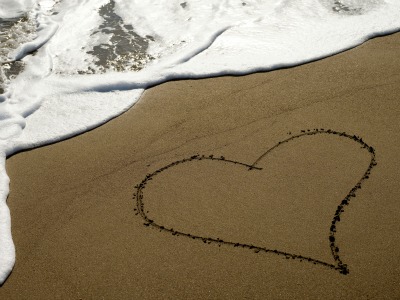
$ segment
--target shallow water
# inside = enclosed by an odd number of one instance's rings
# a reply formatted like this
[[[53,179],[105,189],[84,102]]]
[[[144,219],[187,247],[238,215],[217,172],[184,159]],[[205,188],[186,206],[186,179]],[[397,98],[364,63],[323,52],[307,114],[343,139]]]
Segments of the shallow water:
[[[11,61],[8,56],[10,53],[23,43],[33,39],[34,37],[34,32],[31,19],[30,21],[27,16],[7,19],[0,19],[0,94],[5,93],[6,85],[23,70],[23,61]]]
[[[122,18],[114,12],[115,2],[112,0],[110,2],[99,9],[99,14],[103,19],[102,24],[92,34],[92,36],[99,35],[104,35],[108,36],[107,43],[101,43],[93,47],[93,50],[86,52],[98,58],[97,59],[94,64],[98,67],[98,71],[90,67],[89,68],[92,72],[99,73],[111,70],[112,71],[137,71],[143,68],[146,63],[152,59],[152,56],[147,53],[149,43],[153,38],[150,36],[142,37],[136,33],[131,25],[124,24]]]

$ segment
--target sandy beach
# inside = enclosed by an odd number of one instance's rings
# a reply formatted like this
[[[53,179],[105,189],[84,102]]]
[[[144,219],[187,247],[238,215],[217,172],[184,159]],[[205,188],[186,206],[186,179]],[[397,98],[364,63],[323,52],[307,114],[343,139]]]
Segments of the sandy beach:
[[[400,299],[400,186],[398,182],[400,178],[400,33],[372,39],[356,48],[325,59],[297,67],[239,77],[228,76],[209,79],[173,81],[149,89],[132,109],[99,128],[62,142],[15,155],[7,160],[7,171],[11,180],[11,192],[8,199],[12,220],[12,233],[16,248],[16,262],[13,272],[0,290],[1,299]]]

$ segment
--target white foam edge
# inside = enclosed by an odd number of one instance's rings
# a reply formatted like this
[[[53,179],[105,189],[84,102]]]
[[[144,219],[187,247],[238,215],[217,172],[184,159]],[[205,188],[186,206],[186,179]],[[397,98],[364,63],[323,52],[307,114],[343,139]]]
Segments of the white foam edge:
[[[6,154],[4,151],[0,151],[0,246],[0,287],[11,272],[15,263],[15,249],[12,238],[11,231],[11,220],[10,211],[8,207],[6,202],[9,192],[9,178],[7,175],[5,165],[6,158]]]
[[[9,186],[10,179],[7,175],[5,166],[6,158],[21,151],[38,147],[62,141],[93,129],[100,126],[125,112],[135,104],[140,98],[144,90],[139,88],[138,90],[118,91],[113,91],[109,93],[87,92],[85,93],[65,95],[59,98],[53,98],[44,102],[35,112],[27,117],[27,125],[20,136],[7,145],[4,143],[0,145],[0,251],[0,287],[10,274],[15,263],[15,248],[12,240],[10,211],[6,202],[10,191]],[[66,111],[70,112],[69,102],[75,100],[79,97],[84,97],[86,101],[82,101],[82,106],[77,108],[76,113],[82,112],[78,117],[83,119],[86,112],[90,106],[90,117],[93,117],[93,110],[98,117],[97,120],[92,120],[91,125],[84,126],[72,120],[64,121],[63,119],[69,119],[70,114],[65,114]],[[46,135],[46,128],[50,128],[54,127],[54,123],[61,120],[68,124],[70,131],[65,135],[65,131],[53,132],[52,136]],[[58,114],[57,118],[47,119],[49,113]],[[113,106],[107,105],[112,99],[116,104]],[[26,142],[33,139],[35,143]],[[42,122],[44,118],[49,122]]]
[[[16,61],[21,59],[27,55],[27,54],[31,53],[40,48],[51,39],[51,38],[56,32],[58,28],[58,24],[49,22],[48,24],[42,24],[38,29],[38,36],[33,41],[25,43],[21,45],[16,49],[10,53],[8,62]]]

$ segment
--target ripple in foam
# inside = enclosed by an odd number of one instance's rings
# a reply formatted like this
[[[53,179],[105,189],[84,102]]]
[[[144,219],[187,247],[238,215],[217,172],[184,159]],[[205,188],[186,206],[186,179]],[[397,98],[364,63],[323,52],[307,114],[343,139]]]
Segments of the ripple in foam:
[[[147,87],[177,78],[196,78],[229,74],[239,75],[297,65],[319,59],[354,47],[372,37],[398,31],[400,27],[400,2],[393,0],[264,0],[203,1],[199,0],[174,1],[166,0],[70,0],[66,1],[46,0],[4,0],[11,6],[0,5],[0,17],[13,18],[31,14],[35,23],[35,36],[13,47],[13,51],[1,54],[11,60],[23,64],[24,68],[5,79],[5,91],[0,98],[0,283],[5,280],[13,267],[15,254],[11,236],[9,210],[5,203],[9,190],[9,180],[5,171],[5,157],[24,149],[31,148],[64,139],[98,126],[123,112],[133,105]],[[21,35],[25,38],[30,35],[26,31]],[[15,18],[11,27],[19,22]]]

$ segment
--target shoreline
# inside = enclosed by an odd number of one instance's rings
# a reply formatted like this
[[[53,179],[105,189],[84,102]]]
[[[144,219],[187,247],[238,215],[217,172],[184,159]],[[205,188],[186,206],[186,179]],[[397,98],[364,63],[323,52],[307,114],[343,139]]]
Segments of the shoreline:
[[[395,238],[400,227],[397,183],[399,176],[399,130],[400,60],[400,33],[373,39],[356,48],[315,62],[265,73],[168,82],[147,90],[133,108],[102,126],[65,141],[14,155],[7,160],[6,166],[11,182],[8,203],[11,211],[13,236],[17,258],[13,272],[0,289],[0,296],[8,299],[93,298],[266,298],[395,298],[399,296],[400,244]],[[358,135],[376,150],[377,166],[343,215],[336,237],[341,257],[351,270],[349,276],[313,265],[227,246],[194,241],[143,226],[143,220],[135,214],[134,188],[145,176],[176,161],[198,154],[221,156],[249,165],[267,149],[292,135],[316,128]],[[260,165],[267,172],[253,175],[227,165],[216,166],[210,161],[196,165],[188,163],[169,169],[150,184],[145,195],[147,203],[151,218],[194,236],[208,236],[300,254],[321,261],[332,260],[329,245],[329,225],[340,202],[363,174],[367,159],[354,144],[331,139],[310,138],[305,141],[299,139],[264,158]]]

